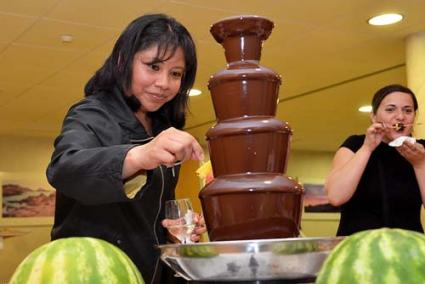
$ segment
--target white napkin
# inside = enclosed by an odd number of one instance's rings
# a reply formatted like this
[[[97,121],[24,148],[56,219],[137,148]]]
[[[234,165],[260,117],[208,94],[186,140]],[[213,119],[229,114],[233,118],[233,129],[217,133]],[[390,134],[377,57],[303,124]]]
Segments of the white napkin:
[[[394,147],[398,147],[402,145],[405,141],[407,141],[413,144],[417,141],[416,140],[414,137],[406,136],[401,136],[397,138],[389,143],[388,145]]]

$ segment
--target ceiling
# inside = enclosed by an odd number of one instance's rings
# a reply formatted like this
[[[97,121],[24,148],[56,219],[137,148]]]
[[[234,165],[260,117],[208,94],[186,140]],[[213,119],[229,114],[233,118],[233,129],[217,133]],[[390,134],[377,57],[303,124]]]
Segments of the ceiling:
[[[16,135],[54,137],[58,134],[63,117],[70,105],[83,97],[83,86],[91,75],[98,69],[109,54],[118,35],[133,18],[145,13],[163,12],[172,15],[188,27],[196,42],[199,59],[198,75],[194,86],[204,92],[201,96],[191,98],[186,129],[204,144],[206,131],[215,123],[215,116],[207,86],[209,77],[225,67],[224,51],[209,33],[210,25],[226,17],[247,14],[266,16],[276,24],[269,39],[264,42],[261,63],[282,75],[283,81],[280,90],[277,118],[289,122],[293,131],[292,149],[334,151],[346,136],[353,133],[363,133],[369,122],[368,114],[358,113],[357,108],[361,105],[368,104],[374,92],[383,85],[391,83],[406,84],[405,71],[405,38],[410,34],[425,30],[424,12],[425,0],[386,1],[358,0],[264,0],[260,1],[232,0],[160,0],[0,0],[0,136]],[[406,20],[393,26],[379,27],[369,26],[365,21],[370,17],[385,12],[401,12]],[[63,43],[60,38],[63,34],[71,34],[75,40],[69,43]]]

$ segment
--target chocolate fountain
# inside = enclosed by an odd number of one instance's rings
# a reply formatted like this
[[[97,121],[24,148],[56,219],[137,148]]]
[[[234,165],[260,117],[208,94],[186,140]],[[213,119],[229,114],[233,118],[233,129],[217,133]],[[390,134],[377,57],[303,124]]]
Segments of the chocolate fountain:
[[[299,238],[299,232],[303,189],[297,182],[285,176],[291,133],[288,123],[275,119],[280,78],[275,72],[259,65],[262,42],[269,37],[274,23],[264,18],[253,16],[240,16],[225,19],[213,25],[210,31],[215,39],[224,46],[228,67],[212,76],[209,82],[209,86],[218,123],[207,132],[211,162],[215,178],[200,191],[200,197],[211,242],[202,242],[190,244],[170,244],[160,245],[162,260],[180,276],[194,283],[313,283],[328,253],[340,242],[342,238]]]
[[[274,25],[270,20],[256,16],[239,16],[225,19],[213,25],[210,30],[215,40],[224,47],[227,67],[211,77],[208,86],[212,96],[217,122],[206,134],[209,146],[210,157],[215,179],[204,187],[199,195],[211,241],[286,238],[299,236],[303,191],[302,186],[295,181],[285,176],[290,143],[291,130],[287,122],[283,122],[275,118],[279,87],[281,83],[280,76],[271,70],[259,65],[262,43],[269,36]]]

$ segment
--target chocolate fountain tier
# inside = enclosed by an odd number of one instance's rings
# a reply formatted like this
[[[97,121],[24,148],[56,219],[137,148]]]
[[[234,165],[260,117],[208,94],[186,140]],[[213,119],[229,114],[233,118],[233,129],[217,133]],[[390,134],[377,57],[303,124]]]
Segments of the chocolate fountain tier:
[[[243,16],[231,17],[223,19],[223,20],[213,25],[210,30],[211,33],[217,42],[224,46],[226,59],[228,63],[235,61],[250,60],[259,60],[261,56],[261,43],[268,38],[274,26],[273,22],[265,18],[251,15],[245,15]]]
[[[209,233],[210,240],[215,241],[230,240],[261,239],[295,237],[299,235],[299,227],[301,215],[302,186],[293,180],[279,174],[259,173],[254,174],[232,175],[223,176],[216,178],[203,189],[199,196],[202,202],[202,206]]]
[[[233,174],[255,172],[285,173],[288,156],[288,152],[290,141],[291,130],[288,124],[269,116],[258,116],[254,117],[246,117],[222,121],[213,127],[209,129],[206,135],[209,145],[209,149],[214,175],[218,177],[225,174]]]
[[[242,116],[265,115],[274,116],[276,112],[279,87],[281,83],[281,79],[279,75],[270,69],[258,65],[252,62],[236,62],[228,66],[230,67],[221,71],[211,77],[208,87],[211,93],[215,112],[218,121]]]

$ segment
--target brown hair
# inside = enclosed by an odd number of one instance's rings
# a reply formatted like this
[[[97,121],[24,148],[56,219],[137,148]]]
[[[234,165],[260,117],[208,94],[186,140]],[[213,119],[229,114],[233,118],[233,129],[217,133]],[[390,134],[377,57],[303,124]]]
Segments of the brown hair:
[[[393,85],[388,85],[378,90],[373,97],[372,102],[372,106],[373,114],[376,114],[377,110],[379,107],[383,99],[388,95],[394,92],[401,92],[409,94],[412,98],[415,112],[418,108],[418,103],[415,95],[412,90],[404,86],[397,84],[391,84]]]

